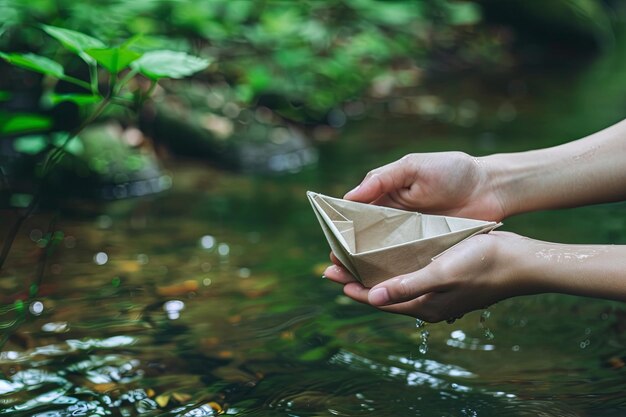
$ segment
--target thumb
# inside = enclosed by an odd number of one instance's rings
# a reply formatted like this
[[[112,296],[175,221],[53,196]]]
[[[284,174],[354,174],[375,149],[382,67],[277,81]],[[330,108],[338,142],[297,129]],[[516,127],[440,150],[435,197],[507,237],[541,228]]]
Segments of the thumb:
[[[432,274],[427,271],[427,266],[419,271],[389,279],[371,288],[368,294],[368,302],[374,306],[382,306],[400,303],[413,300],[425,294],[439,290],[438,280]]]
[[[407,164],[401,159],[369,172],[359,185],[344,196],[345,199],[365,203],[370,203],[389,193],[393,192],[410,185],[413,179],[408,170]]]

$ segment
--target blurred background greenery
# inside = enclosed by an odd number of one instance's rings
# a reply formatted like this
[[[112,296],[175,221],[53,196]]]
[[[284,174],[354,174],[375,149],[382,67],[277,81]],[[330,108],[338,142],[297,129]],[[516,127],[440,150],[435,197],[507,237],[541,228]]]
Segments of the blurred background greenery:
[[[327,264],[328,249],[304,196],[305,189],[341,196],[369,170],[409,153],[458,149],[476,155],[549,146],[578,138],[624,118],[626,106],[626,7],[621,0],[325,0],[84,0],[0,0],[0,111],[0,232],[4,249],[13,231],[17,237],[0,275],[0,412],[11,416],[130,415],[208,416],[224,413],[242,415],[443,415],[450,416],[623,415],[624,311],[617,303],[550,295],[499,302],[487,324],[497,337],[487,341],[477,314],[450,325],[432,325],[429,353],[419,354],[420,337],[410,319],[382,314],[348,301],[335,286],[316,279]],[[88,82],[91,76],[87,63],[41,29],[44,24],[78,31],[134,53],[167,49],[205,58],[209,65],[189,78],[161,80],[154,86],[142,75],[131,78],[121,100],[90,122],[96,105],[79,84],[7,63],[11,54],[30,53],[58,61],[66,75]],[[522,215],[506,220],[505,229],[542,240],[626,244],[624,204]],[[101,65],[96,92],[103,97],[110,88],[106,70]],[[42,175],[43,165],[62,148],[64,156],[47,177]],[[71,142],[63,143],[87,119],[89,123]],[[38,193],[38,211],[26,209]],[[132,68],[124,68],[119,77],[132,75]]]
[[[389,112],[431,117],[441,111],[441,101],[426,91],[429,80],[470,72],[502,74],[523,66],[556,63],[563,56],[574,56],[573,61],[586,61],[613,42],[611,19],[619,2],[588,0],[560,0],[543,4],[521,1],[464,1],[442,0],[408,1],[351,0],[305,1],[192,0],[186,1],[142,0],[132,1],[0,0],[0,50],[7,52],[33,52],[59,60],[69,75],[85,80],[88,68],[44,34],[38,25],[43,23],[76,30],[115,44],[131,39],[134,50],[162,48],[191,53],[212,59],[210,67],[190,81],[161,82],[152,101],[141,108],[110,110],[67,149],[69,156],[50,182],[58,185],[55,195],[73,194],[95,198],[116,198],[160,191],[164,185],[159,183],[159,159],[154,152],[200,157],[222,167],[254,173],[293,173],[317,161],[317,145],[334,138],[349,121]],[[0,153],[4,182],[20,193],[27,193],[36,176],[36,167],[60,141],[54,138],[78,125],[92,103],[63,100],[63,94],[75,92],[78,87],[4,64],[0,64],[0,132],[4,137]],[[20,201],[3,198],[4,204]]]

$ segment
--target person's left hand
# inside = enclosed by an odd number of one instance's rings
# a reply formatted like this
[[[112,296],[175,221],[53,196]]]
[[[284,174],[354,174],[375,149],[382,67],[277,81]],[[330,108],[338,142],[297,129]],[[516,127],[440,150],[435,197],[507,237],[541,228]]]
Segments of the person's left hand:
[[[519,258],[529,239],[510,233],[497,231],[472,237],[460,243],[432,261],[429,265],[417,271],[389,279],[369,289],[360,284],[340,263],[331,253],[331,258],[335,264],[327,268],[324,273],[327,278],[344,285],[344,293],[349,297],[359,302],[371,305],[384,311],[412,316],[428,322],[436,322],[455,319],[471,311],[484,308],[500,300],[514,296],[535,292],[519,272],[523,260]]]

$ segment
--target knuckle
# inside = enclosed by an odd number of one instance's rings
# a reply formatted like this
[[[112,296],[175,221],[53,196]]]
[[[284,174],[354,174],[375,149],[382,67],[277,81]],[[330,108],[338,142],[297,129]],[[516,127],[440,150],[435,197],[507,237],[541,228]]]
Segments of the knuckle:
[[[414,294],[415,288],[413,280],[409,277],[404,277],[399,280],[397,287],[396,286],[397,292],[396,297],[400,300],[404,301],[413,298]]]
[[[449,263],[444,259],[439,258],[432,261],[428,267],[429,273],[434,279],[434,281],[441,281],[446,279],[452,275],[452,269]]]
[[[379,169],[377,168],[372,170],[371,170],[366,174],[365,179],[369,179],[376,176],[379,172]]]

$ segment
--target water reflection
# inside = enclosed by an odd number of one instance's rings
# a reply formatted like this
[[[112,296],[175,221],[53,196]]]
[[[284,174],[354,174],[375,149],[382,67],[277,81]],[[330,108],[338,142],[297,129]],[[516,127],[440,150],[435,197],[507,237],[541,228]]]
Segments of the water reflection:
[[[99,252],[95,254],[93,258],[95,264],[96,263],[98,265],[103,265],[107,263],[108,261],[108,257],[107,253],[103,252]]]
[[[176,300],[172,300],[164,303],[163,308],[167,315],[170,320],[175,320],[180,318],[180,313],[185,307],[184,301]]]
[[[436,94],[394,102],[395,110],[432,118],[431,124],[393,117],[373,122],[366,120],[339,141],[326,143],[320,170],[282,179],[252,178],[209,170],[205,165],[171,164],[177,180],[169,194],[103,206],[100,212],[63,215],[58,225],[65,233],[62,246],[53,254],[36,299],[21,304],[29,288],[23,277],[31,277],[40,250],[33,245],[43,239],[48,219],[32,219],[15,250],[14,262],[2,271],[2,296],[11,308],[2,310],[3,328],[12,330],[0,359],[1,416],[137,415],[206,416],[224,413],[251,416],[286,415],[362,415],[381,416],[430,415],[470,416],[600,415],[624,408],[623,351],[626,315],[622,304],[555,296],[521,298],[500,303],[487,323],[475,314],[451,324],[428,325],[428,352],[419,354],[421,337],[410,319],[384,314],[350,301],[331,283],[320,280],[313,265],[326,265],[328,251],[303,194],[309,187],[337,196],[357,182],[367,170],[409,152],[457,148],[476,153],[542,145],[534,137],[561,135],[550,112],[530,120],[522,103],[505,97],[445,99]],[[549,240],[591,240],[624,243],[619,229],[624,225],[624,206],[598,206],[577,211],[518,216],[505,224],[511,230]],[[356,101],[330,116],[336,126],[363,115],[365,104]],[[501,130],[498,123],[507,121],[535,128],[532,135]],[[13,332],[12,321],[19,305],[29,312],[24,324]],[[472,127],[458,135],[437,120],[450,120],[456,126]],[[337,131],[327,125],[316,136],[327,139]],[[289,168],[293,162],[288,157],[275,163]],[[405,141],[417,132],[423,132],[419,141]],[[498,335],[493,341],[485,336],[486,328]],[[282,132],[275,132],[272,139],[280,141]]]

